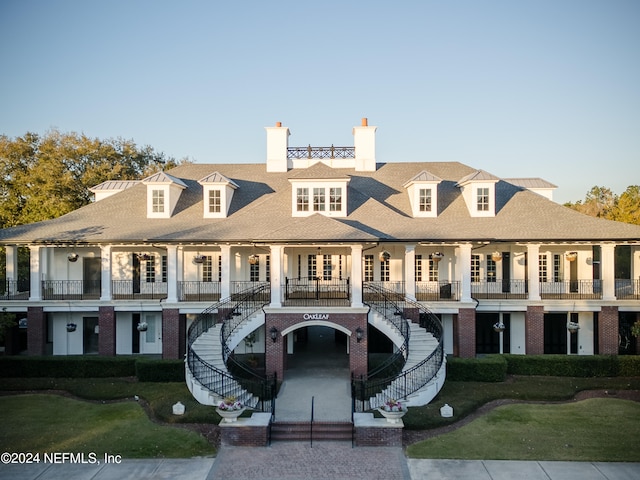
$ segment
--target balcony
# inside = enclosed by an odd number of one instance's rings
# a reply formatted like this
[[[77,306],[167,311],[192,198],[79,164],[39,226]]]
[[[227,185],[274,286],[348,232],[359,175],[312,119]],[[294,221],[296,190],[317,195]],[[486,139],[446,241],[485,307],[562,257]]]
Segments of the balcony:
[[[416,300],[421,301],[456,301],[460,299],[460,286],[459,282],[443,281],[435,282],[416,282]]]
[[[472,297],[476,299],[528,299],[527,280],[500,280],[494,279],[494,281],[473,281],[471,285]]]
[[[284,306],[346,306],[350,305],[350,284],[349,279],[338,279],[324,280],[317,277],[315,278],[286,278],[286,282],[283,287],[284,295]]]
[[[178,282],[178,301],[219,301],[221,296],[221,282],[186,281]]]
[[[167,282],[144,282],[129,280],[112,280],[112,298],[115,300],[138,300],[143,299],[158,300],[167,298]]]
[[[629,279],[615,279],[615,295],[617,299],[624,300],[640,300],[640,279],[635,280]]]
[[[562,281],[558,282],[540,282],[540,294],[542,299],[602,299],[602,280],[589,280]]]
[[[69,280],[46,280],[42,282],[42,300],[96,300],[100,298],[101,292],[101,281]]]
[[[30,286],[28,280],[20,280],[16,281],[12,280],[2,280],[0,283],[0,300],[28,300],[29,296],[29,292]]]

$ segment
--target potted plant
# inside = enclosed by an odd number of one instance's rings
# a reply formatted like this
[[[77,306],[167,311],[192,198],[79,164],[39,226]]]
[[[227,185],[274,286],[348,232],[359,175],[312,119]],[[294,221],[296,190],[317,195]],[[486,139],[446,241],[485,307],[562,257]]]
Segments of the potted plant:
[[[579,329],[580,327],[578,322],[569,321],[567,324],[567,329],[568,329],[570,333],[576,333]]]
[[[381,262],[385,262],[389,260],[391,256],[391,255],[388,251],[384,250],[379,253],[379,259]]]
[[[502,256],[501,252],[497,251],[493,251],[495,252],[492,252],[491,257],[494,262],[497,262],[502,260]]]
[[[74,323],[70,322],[69,324],[68,322],[66,326],[67,332],[72,332],[76,331],[77,327],[78,326]]]
[[[74,253],[69,253],[67,257],[69,262],[75,262],[78,260],[79,256],[77,253],[73,252]]]
[[[249,257],[249,262],[251,265],[255,265],[258,264],[259,260],[259,256],[254,254],[251,254]]]
[[[137,257],[140,261],[148,261],[152,258],[151,257],[149,254],[145,253],[143,254],[138,254]]]
[[[439,252],[434,252],[430,257],[433,261],[437,263],[438,262],[444,257],[444,254],[438,251]]]
[[[502,322],[500,321],[493,324],[493,328],[495,332],[504,332],[506,328],[505,324]]]
[[[205,255],[197,254],[199,255],[195,255],[193,259],[194,263],[199,264],[205,263],[206,257]]]
[[[235,422],[240,415],[244,412],[245,406],[233,396],[226,397],[216,406],[216,411],[222,418],[224,423],[230,423]]]
[[[390,399],[381,407],[377,410],[386,418],[387,422],[395,424],[399,422],[402,417],[407,413],[407,407],[403,405],[400,401],[394,399]]]
[[[575,251],[571,251],[573,252],[567,252],[565,255],[567,260],[571,262],[575,261],[577,259],[578,253]]]
[[[147,322],[139,322],[137,326],[137,330],[141,332],[146,332],[148,328],[148,326]]]
[[[637,320],[631,327],[631,335],[637,338],[638,337],[640,337],[640,320]]]

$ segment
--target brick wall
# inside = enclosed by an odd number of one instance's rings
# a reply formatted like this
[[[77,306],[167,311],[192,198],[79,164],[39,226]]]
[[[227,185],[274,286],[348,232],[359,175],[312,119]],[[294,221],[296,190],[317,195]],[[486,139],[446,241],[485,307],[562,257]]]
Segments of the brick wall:
[[[116,352],[116,323],[114,307],[110,306],[100,306],[99,311],[98,326],[99,324],[98,344],[99,355],[107,356],[115,356]]]
[[[544,354],[544,306],[528,306],[525,315],[525,329],[526,349],[525,353],[531,355],[537,355]]]
[[[402,428],[376,427],[355,427],[355,442],[356,446],[391,446],[398,447],[402,446]]]
[[[220,433],[221,434],[220,439],[222,445],[229,446],[240,446],[263,447],[268,445],[268,425],[255,425],[229,426],[221,424]]]
[[[266,317],[265,325],[266,339],[266,353],[265,357],[266,371],[268,375],[276,372],[278,380],[282,380],[286,366],[286,339],[282,337],[281,332],[295,325],[306,321],[301,313],[268,313]],[[354,314],[330,313],[328,321],[343,326],[352,332],[348,339],[350,343],[349,348],[350,369],[354,375],[365,375],[368,369],[367,342],[367,313]],[[361,342],[357,342],[355,330],[359,327],[363,330],[364,336]],[[276,328],[278,332],[276,343],[271,340],[270,333],[272,326]]]
[[[45,355],[45,350],[47,333],[46,316],[42,307],[28,307],[27,316],[28,321],[27,336],[27,347],[28,355]]]
[[[476,342],[475,309],[460,309],[456,321],[457,324],[454,330],[457,338],[458,355],[462,358],[474,358],[476,354]]]
[[[176,359],[180,358],[180,353],[181,341],[184,342],[184,334],[180,335],[185,326],[181,329],[181,316],[179,313],[179,309],[164,309],[162,313],[162,355],[163,359]]]
[[[599,350],[597,353],[605,355],[618,355],[619,320],[618,306],[602,306],[598,322]]]

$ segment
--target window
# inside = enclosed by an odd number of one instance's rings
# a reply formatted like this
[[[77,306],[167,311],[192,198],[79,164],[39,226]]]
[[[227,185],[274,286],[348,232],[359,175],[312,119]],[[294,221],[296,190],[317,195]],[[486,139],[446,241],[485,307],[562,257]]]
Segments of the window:
[[[329,211],[342,211],[342,190],[339,186],[335,188],[330,188],[329,201],[330,202],[329,207]]]
[[[380,281],[387,282],[390,280],[390,262],[389,260],[385,260],[380,262]]]
[[[547,256],[545,255],[539,255],[539,282],[542,283],[546,283],[548,280],[548,271]]]
[[[311,279],[315,279],[317,276],[317,267],[316,262],[317,262],[315,254],[312,254],[308,255],[308,278]]]
[[[168,256],[164,255],[161,258],[161,268],[162,282],[165,283],[168,281],[168,270],[167,257]]]
[[[431,212],[432,208],[432,189],[424,189],[422,187],[419,191],[419,212]]]
[[[471,255],[471,281],[474,282],[479,282],[480,280],[480,255]]]
[[[438,262],[436,262],[432,259],[429,259],[429,281],[433,282],[437,282],[439,279]]]
[[[338,259],[339,263],[338,267],[339,275],[339,279],[342,280],[343,278],[343,256],[339,254]]]
[[[330,255],[323,255],[323,279],[326,280],[331,280],[332,278],[332,256]]]
[[[313,211],[325,211],[325,188],[313,188]]]
[[[489,211],[489,188],[477,188],[477,211]]]
[[[300,279],[301,277],[301,255],[298,255],[297,270],[297,278]]]
[[[271,269],[270,262],[270,255],[266,255],[265,264],[266,277],[266,281],[270,281],[270,267]]]
[[[372,255],[365,255],[364,258],[364,281],[368,281],[369,282],[374,281],[373,264],[374,266],[374,256]]]
[[[554,282],[561,282],[562,280],[562,259],[561,255],[557,254],[554,254],[553,259],[553,268]]]
[[[164,190],[152,190],[152,212],[157,213],[164,213],[164,208],[165,204],[164,199]]]
[[[492,283],[496,282],[496,263],[492,258],[491,254],[487,255],[487,282]]]
[[[221,213],[221,190],[209,190],[209,197],[208,201],[209,207],[209,213]]]
[[[155,258],[154,256],[150,256],[149,260],[146,261],[145,272],[145,281],[148,283],[154,283],[155,281]]]
[[[217,256],[218,272],[218,282],[222,282],[222,256],[220,255]]]
[[[297,188],[297,211],[309,211],[309,192],[308,188]]]
[[[259,280],[259,258],[257,258],[255,264],[250,264],[250,281],[253,282],[258,282]]]
[[[421,282],[422,280],[422,255],[415,255],[415,264],[414,269],[415,281],[417,282]]]
[[[213,271],[212,256],[205,256],[204,262],[202,264],[202,282],[213,282]]]

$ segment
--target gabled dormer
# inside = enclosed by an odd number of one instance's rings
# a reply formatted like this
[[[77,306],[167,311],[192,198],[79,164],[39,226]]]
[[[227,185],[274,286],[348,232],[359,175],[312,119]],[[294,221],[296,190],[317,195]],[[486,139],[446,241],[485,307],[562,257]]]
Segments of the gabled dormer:
[[[292,217],[303,217],[312,215],[316,213],[330,217],[347,217],[347,205],[348,185],[351,177],[337,174],[334,169],[321,163],[317,163],[311,167],[297,172],[289,181],[292,186]]]
[[[204,218],[226,218],[228,214],[234,192],[239,187],[236,183],[218,172],[215,172],[197,181],[203,188]]]
[[[147,186],[147,218],[170,218],[174,210],[182,191],[187,188],[186,184],[179,179],[164,172],[159,172],[141,181]]]
[[[414,217],[437,217],[438,213],[438,186],[442,179],[424,170],[403,185],[407,190]]]
[[[494,217],[496,213],[496,184],[499,180],[499,178],[483,170],[477,170],[459,181],[456,185],[460,188],[471,217]]]

